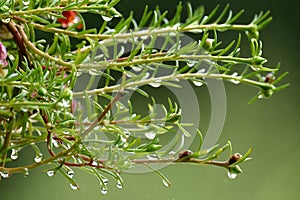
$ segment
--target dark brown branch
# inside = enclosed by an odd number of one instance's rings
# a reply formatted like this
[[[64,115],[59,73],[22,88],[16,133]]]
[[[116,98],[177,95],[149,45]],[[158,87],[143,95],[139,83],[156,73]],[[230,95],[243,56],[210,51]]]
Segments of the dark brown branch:
[[[15,23],[12,21],[11,21],[7,23],[4,23],[4,25],[10,32],[12,34],[15,41],[19,49],[20,62],[19,65],[21,65],[22,60],[23,62],[24,56],[29,62],[29,59],[26,48],[24,42],[24,41],[20,33],[17,28]]]
[[[123,97],[123,94],[120,92],[119,91],[112,101],[108,104],[104,110],[98,117],[96,121],[92,123],[90,127],[85,130],[82,134],[82,136],[85,136],[86,135],[91,131],[102,121],[104,117],[115,103],[121,98]]]

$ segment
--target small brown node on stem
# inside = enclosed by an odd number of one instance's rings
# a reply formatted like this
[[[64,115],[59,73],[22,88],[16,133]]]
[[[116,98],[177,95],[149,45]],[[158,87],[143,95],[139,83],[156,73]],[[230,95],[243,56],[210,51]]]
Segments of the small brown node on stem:
[[[243,156],[239,153],[236,153],[232,155],[228,161],[229,166],[230,165],[235,163]]]
[[[192,154],[193,152],[189,150],[185,150],[185,151],[180,152],[178,156],[178,159],[181,159],[186,157]]]

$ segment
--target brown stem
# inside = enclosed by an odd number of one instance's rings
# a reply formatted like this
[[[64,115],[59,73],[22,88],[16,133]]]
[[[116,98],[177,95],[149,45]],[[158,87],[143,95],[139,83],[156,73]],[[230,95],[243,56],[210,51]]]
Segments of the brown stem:
[[[9,31],[10,31],[13,36],[14,40],[15,40],[17,45],[19,49],[19,53],[20,59],[19,66],[25,57],[28,62],[29,60],[26,48],[24,42],[24,41],[20,33],[17,28],[15,23],[12,21],[9,22],[4,24]]]
[[[82,136],[85,136],[86,135],[91,131],[102,121],[104,117],[115,103],[121,98],[123,97],[123,96],[122,92],[118,92],[117,94],[112,101],[108,104],[104,110],[98,117],[96,121],[92,123],[90,127],[85,130],[82,134]]]

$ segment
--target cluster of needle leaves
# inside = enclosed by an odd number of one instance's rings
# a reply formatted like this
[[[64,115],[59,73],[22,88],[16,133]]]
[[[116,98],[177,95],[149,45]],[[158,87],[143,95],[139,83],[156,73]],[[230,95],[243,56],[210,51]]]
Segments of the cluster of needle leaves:
[[[181,123],[181,107],[170,98],[164,107],[164,117],[156,117],[156,101],[143,86],[148,85],[154,89],[161,86],[180,87],[181,80],[188,80],[196,86],[205,85],[207,79],[220,79],[237,84],[245,84],[258,88],[258,93],[252,101],[261,98],[267,98],[287,85],[277,85],[286,74],[278,75],[279,65],[274,68],[266,66],[267,59],[262,56],[262,43],[259,39],[259,32],[272,20],[268,12],[257,14],[249,24],[241,24],[235,23],[244,12],[233,13],[227,5],[221,12],[218,6],[206,16],[203,7],[195,8],[186,3],[187,19],[182,19],[183,6],[180,2],[173,18],[167,18],[167,11],[163,12],[158,8],[150,11],[146,6],[143,15],[136,20],[131,12],[126,18],[114,8],[120,0],[44,0],[28,1],[10,0],[0,2],[1,33],[0,37],[8,52],[8,66],[1,68],[0,95],[0,172],[2,177],[7,178],[13,173],[22,172],[26,175],[33,169],[43,165],[49,165],[47,173],[50,177],[59,171],[68,181],[73,189],[79,188],[73,177],[73,168],[78,168],[93,174],[99,180],[103,193],[107,192],[106,176],[112,176],[121,188],[123,183],[120,172],[136,165],[145,165],[159,175],[169,185],[167,178],[152,167],[151,163],[162,163],[185,162],[216,165],[227,169],[231,178],[242,171],[238,164],[248,159],[251,149],[243,155],[232,153],[231,142],[222,147],[214,146],[209,149],[201,149],[202,135],[196,126],[194,131],[199,139],[198,148],[193,152],[182,148],[183,139],[192,135],[185,128],[186,124]],[[150,100],[147,115],[136,114],[130,99],[126,102],[122,101],[123,97],[133,92],[137,92]],[[33,162],[16,167],[13,163],[24,148],[32,148],[35,153]],[[80,20],[66,28],[62,26],[58,19],[63,18],[63,11],[75,11]],[[219,34],[230,31],[237,33],[236,41],[218,41]],[[87,14],[93,14],[101,26],[97,28],[88,28],[85,21]],[[240,45],[243,38],[248,41],[251,55],[242,58]],[[218,156],[226,149],[230,149],[228,159],[224,161],[217,161]],[[87,84],[79,83],[81,89],[76,89],[77,81],[80,76],[88,76]],[[161,143],[160,135],[172,134],[172,139],[167,143]],[[185,34],[195,34],[199,40],[185,41]]]

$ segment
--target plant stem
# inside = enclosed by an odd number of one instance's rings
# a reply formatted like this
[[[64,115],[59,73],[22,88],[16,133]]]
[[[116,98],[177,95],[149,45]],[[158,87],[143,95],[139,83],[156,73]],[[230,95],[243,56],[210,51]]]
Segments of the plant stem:
[[[59,158],[66,156],[74,150],[76,146],[76,144],[75,144],[70,147],[70,148],[59,153],[54,156],[47,159],[43,160],[40,162],[25,166],[20,167],[10,168],[0,167],[0,171],[2,172],[6,172],[11,174],[12,173],[19,172],[23,172],[27,167],[28,171],[29,169],[33,169],[45,164],[47,164]]]
[[[82,136],[85,136],[86,135],[96,127],[99,123],[100,122],[102,121],[104,117],[111,108],[113,104],[114,105],[122,96],[123,98],[123,96],[122,92],[118,92],[116,96],[113,99],[106,107],[102,113],[100,114],[95,122],[91,124],[91,126],[85,130],[82,134]]]
[[[255,86],[259,88],[265,88],[274,89],[275,86],[271,84],[243,78],[244,77],[235,76],[224,74],[219,74],[197,73],[188,73],[186,74],[172,74],[160,77],[151,78],[143,80],[141,80],[124,84],[120,84],[112,86],[81,92],[77,92],[73,93],[73,97],[81,97],[85,95],[85,94],[90,95],[99,95],[105,93],[122,90],[122,88],[126,89],[127,88],[135,88],[143,85],[147,85],[151,83],[158,83],[158,82],[162,83],[165,81],[170,81],[175,79],[179,79],[200,78],[215,79],[234,80],[239,81],[246,84]]]

